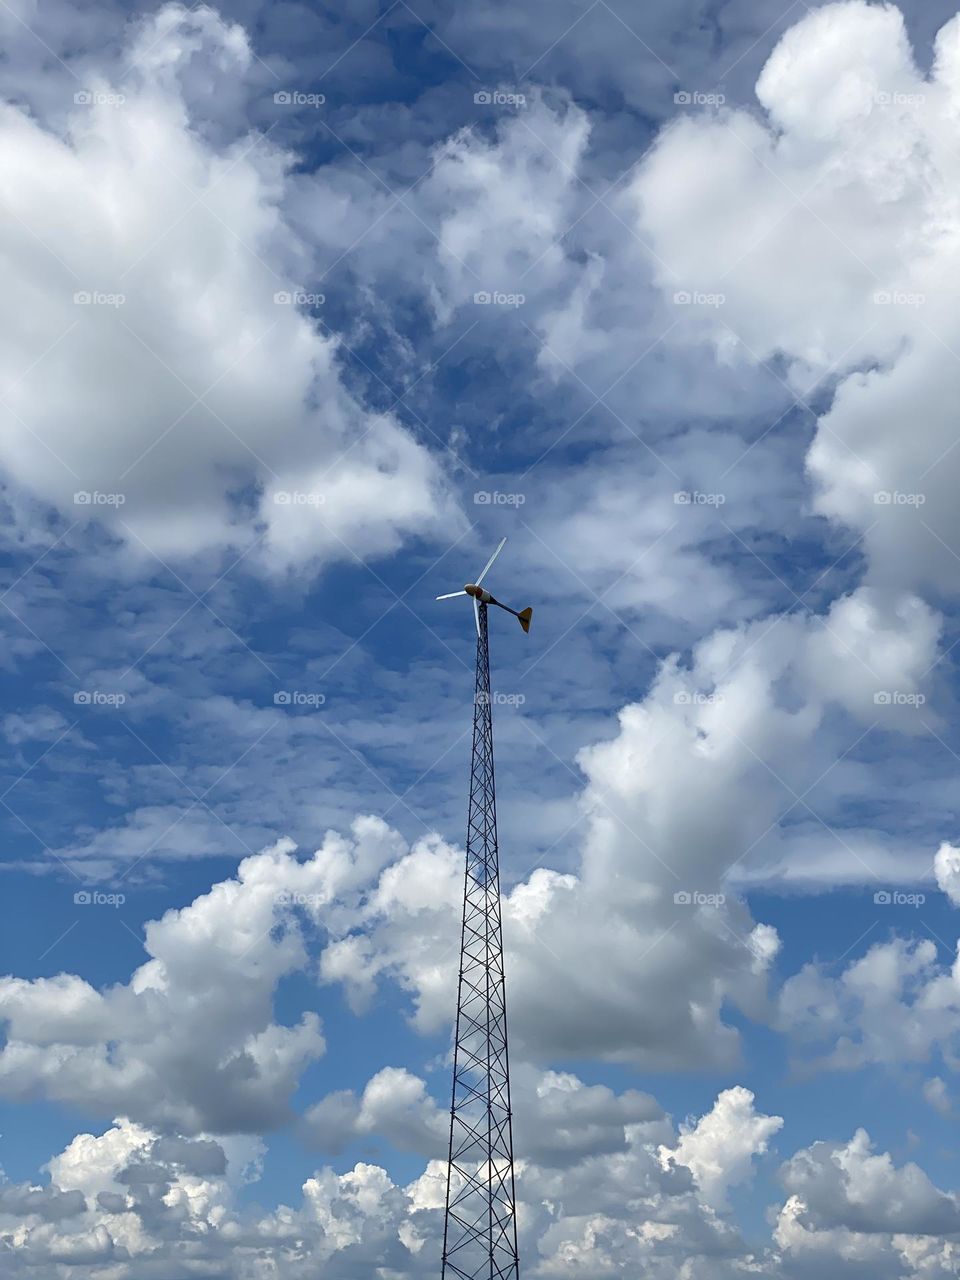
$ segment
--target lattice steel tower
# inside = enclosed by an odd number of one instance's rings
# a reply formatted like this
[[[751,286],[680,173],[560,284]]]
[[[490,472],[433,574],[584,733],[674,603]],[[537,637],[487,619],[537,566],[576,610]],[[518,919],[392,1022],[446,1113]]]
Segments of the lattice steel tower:
[[[496,605],[517,616],[525,632],[529,630],[531,609],[519,613],[500,603],[479,585],[502,548],[503,541],[477,580],[458,594],[472,595],[478,627],[473,735],[464,893],[442,1269],[442,1280],[519,1280],[508,1040],[502,936],[488,632],[488,604]]]

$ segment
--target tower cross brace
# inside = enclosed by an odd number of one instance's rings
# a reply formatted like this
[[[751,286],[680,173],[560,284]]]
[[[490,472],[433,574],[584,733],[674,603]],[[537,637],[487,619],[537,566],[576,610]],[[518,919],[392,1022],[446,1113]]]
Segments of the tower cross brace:
[[[473,735],[464,892],[442,1268],[442,1280],[519,1280],[509,1061],[501,914],[489,658],[487,604],[479,604]]]

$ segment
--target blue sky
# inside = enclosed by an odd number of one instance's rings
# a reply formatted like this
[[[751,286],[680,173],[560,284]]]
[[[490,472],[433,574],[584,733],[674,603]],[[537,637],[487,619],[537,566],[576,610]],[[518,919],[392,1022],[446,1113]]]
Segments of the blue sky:
[[[960,1274],[960,1174],[954,1152],[958,1040],[956,787],[957,385],[955,134],[960,116],[960,21],[951,5],[723,3],[407,5],[289,6],[14,6],[0,17],[5,294],[0,362],[1,627],[0,1245],[5,1273],[49,1280],[298,1280],[309,1275],[411,1280],[436,1274],[474,657],[470,608],[433,598],[471,579],[503,535],[495,592],[536,612],[532,634],[493,618],[492,659],[524,1274],[536,1276],[938,1280]]]

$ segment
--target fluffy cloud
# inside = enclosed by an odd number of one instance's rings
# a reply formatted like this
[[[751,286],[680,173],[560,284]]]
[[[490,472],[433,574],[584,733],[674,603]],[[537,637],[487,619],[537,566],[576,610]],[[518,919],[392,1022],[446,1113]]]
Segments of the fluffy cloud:
[[[126,983],[99,991],[75,975],[26,980],[9,977],[0,980],[0,1017],[6,1025],[6,1041],[0,1054],[0,1094],[22,1101],[42,1096],[108,1113],[120,1111],[135,1121],[192,1133],[204,1129],[220,1133],[258,1133],[290,1120],[289,1100],[305,1067],[326,1051],[318,1016],[309,1011],[292,1027],[273,1022],[273,996],[280,979],[307,966],[303,919],[328,905],[331,925],[356,897],[358,885],[396,855],[399,840],[381,821],[359,819],[350,840],[332,834],[311,860],[299,862],[288,840],[242,862],[235,878],[219,883],[188,906],[147,924],[145,945],[149,958]]]
[[[749,1090],[739,1087],[721,1092],[712,1111],[691,1126],[681,1125],[680,1142],[672,1149],[661,1145],[660,1158],[665,1169],[677,1164],[689,1168],[705,1201],[718,1208],[724,1208],[729,1187],[742,1181],[750,1175],[753,1157],[767,1152],[769,1140],[784,1126],[782,1118],[757,1114],[754,1109],[754,1096]]]
[[[849,1071],[870,1063],[926,1062],[938,1050],[952,1067],[960,1060],[960,959],[949,968],[938,963],[936,943],[928,939],[912,941],[896,937],[889,942],[876,944],[835,977],[823,964],[810,963],[785,983],[779,997],[780,1027],[795,1036],[813,1065]]]
[[[652,1142],[661,1132],[673,1136],[663,1112],[651,1096],[631,1089],[619,1094],[606,1086],[584,1084],[577,1076],[566,1072],[541,1072],[521,1063],[513,1068],[511,1086],[516,1144],[524,1163],[550,1168],[564,1168],[591,1157],[626,1151],[636,1141]],[[359,1097],[352,1091],[336,1091],[308,1109],[303,1118],[303,1134],[323,1152],[338,1152],[349,1140],[381,1137],[398,1149],[439,1158],[445,1150],[449,1132],[449,1113],[427,1093],[426,1082],[403,1068],[385,1068],[372,1077]]]
[[[359,1099],[353,1091],[340,1091],[328,1096],[308,1109],[303,1120],[304,1134],[322,1151],[337,1153],[350,1140],[375,1134],[401,1149],[439,1157],[444,1144],[449,1122],[432,1097],[427,1094],[425,1082],[403,1068],[384,1068],[369,1081]]]
[[[687,667],[675,656],[663,663],[646,698],[621,710],[617,735],[580,753],[587,784],[581,797],[582,853],[575,874],[542,867],[519,879],[504,901],[515,1050],[537,1060],[577,1057],[588,1042],[597,1056],[658,1067],[735,1060],[738,1039],[720,1013],[725,1000],[735,1001],[753,1017],[766,1018],[765,976],[779,949],[775,931],[754,921],[729,889],[732,876],[852,879],[878,874],[885,843],[830,830],[803,798],[859,732],[838,740],[824,726],[838,706],[866,722],[909,726],[917,704],[874,704],[876,680],[905,691],[915,689],[935,643],[936,619],[919,601],[888,611],[866,589],[840,601],[826,620],[793,617],[717,632],[697,646]],[[428,1033],[450,1026],[452,993],[445,971],[454,942],[448,929],[461,895],[456,854],[425,842],[372,884],[362,911],[322,953],[321,974],[343,984],[357,1006],[369,1001],[380,977],[391,977],[412,994],[416,1026]],[[782,815],[797,809],[810,817],[809,845],[777,830]]]
[[[667,1124],[662,1111],[651,1096],[633,1089],[618,1093],[603,1085],[586,1086],[576,1075],[565,1072],[535,1073],[526,1068],[515,1072],[514,1096],[518,1113],[515,1123],[518,1147],[525,1157],[542,1166],[565,1166],[575,1161],[627,1150],[640,1139],[649,1144]]]
[[[953,905],[960,905],[960,849],[944,841],[936,853],[934,861],[934,869],[937,885],[949,899]]]
[[[789,1197],[777,1216],[773,1238],[756,1252],[707,1201],[697,1183],[711,1184],[714,1192],[740,1181],[779,1123],[754,1111],[752,1095],[739,1087],[721,1095],[710,1113],[676,1133],[665,1119],[626,1124],[626,1142],[618,1151],[571,1150],[562,1168],[524,1158],[518,1169],[519,1224],[526,1272],[540,1280],[568,1280],[584,1274],[612,1279],[643,1274],[661,1280],[680,1274],[692,1280],[729,1280],[761,1274],[775,1280],[796,1280],[819,1271],[846,1280],[871,1274],[913,1280],[956,1276],[960,1263],[952,1238],[957,1228],[957,1204],[912,1163],[897,1168],[887,1153],[876,1153],[862,1130],[846,1144],[818,1142],[794,1155],[780,1170]],[[323,1166],[304,1181],[299,1202],[269,1212],[240,1201],[239,1191],[256,1178],[261,1149],[255,1140],[170,1139],[124,1120],[98,1134],[80,1134],[48,1166],[48,1187],[0,1186],[0,1253],[8,1274],[60,1280],[62,1263],[82,1264],[91,1280],[157,1280],[164,1276],[217,1274],[228,1280],[274,1275],[304,1280],[320,1266],[357,1280],[376,1267],[387,1267],[398,1280],[424,1280],[435,1271],[440,1249],[446,1168],[436,1159],[405,1186],[377,1165],[361,1162],[341,1174]],[[541,1078],[546,1094],[560,1087],[577,1107],[611,1114],[619,1102],[613,1095],[602,1100],[574,1079]],[[725,1126],[738,1117],[747,1125],[747,1136]]]
[[[202,105],[218,101],[211,84],[228,94],[252,72],[253,54],[245,32],[204,7],[189,11],[172,4],[142,26],[128,51],[129,70],[121,81],[92,80],[87,95],[56,130],[9,103],[0,110],[0,157],[12,180],[1,251],[8,265],[3,324],[2,466],[17,482],[73,519],[101,518],[139,550],[141,541],[162,556],[180,556],[227,545],[251,547],[272,567],[393,551],[406,533],[457,527],[438,463],[389,413],[371,413],[344,388],[338,368],[337,345],[294,301],[306,252],[281,211],[293,158],[256,133],[233,136],[207,128]],[[93,495],[79,506],[75,494]]]
[[[571,106],[565,111],[551,112],[539,98],[529,123],[523,115],[507,121],[493,144],[468,131],[458,135],[439,150],[425,192],[426,205],[439,219],[437,251],[445,295],[438,295],[437,304],[446,315],[450,306],[463,303],[480,288],[492,293],[520,294],[529,270],[536,264],[540,291],[560,272],[565,276],[565,255],[560,240],[569,223],[577,187],[577,170],[581,164],[589,130],[586,114]]]
[[[797,395],[819,381],[837,385],[831,406],[821,414],[808,460],[819,512],[859,531],[869,554],[871,581],[887,587],[955,590],[958,579],[956,493],[960,463],[950,406],[957,399],[957,317],[950,283],[956,273],[956,153],[953,138],[960,102],[960,18],[941,29],[929,78],[917,70],[898,8],[854,1],[823,6],[790,29],[774,50],[756,86],[765,119],[738,111],[684,120],[666,131],[631,188],[639,226],[654,239],[663,288],[674,290],[678,278],[705,292],[721,292],[727,301],[713,313],[701,307],[691,322],[700,336],[716,344],[725,361],[743,365],[784,357]]]
[[[952,1103],[948,1089],[943,1079],[937,1076],[925,1082],[923,1088],[923,1095],[926,1101],[942,1115],[949,1115],[952,1111]]]
[[[302,1280],[326,1264],[344,1277],[362,1276],[385,1266],[400,1280],[424,1280],[435,1271],[440,1251],[446,1168],[436,1159],[407,1186],[398,1185],[382,1167],[362,1162],[342,1174],[324,1166],[304,1181],[300,1204],[271,1211],[241,1207],[236,1194],[250,1178],[246,1168],[259,1155],[255,1141],[170,1139],[124,1120],[97,1135],[81,1134],[49,1166],[49,1188],[7,1188],[8,1215],[0,1198],[0,1252],[11,1274],[27,1273],[53,1280],[57,1263],[71,1259],[85,1264],[92,1280],[128,1280],[191,1272],[235,1278],[275,1274]],[[699,1200],[687,1170],[665,1170],[656,1156],[655,1140],[672,1137],[672,1128],[649,1098],[588,1088],[573,1077],[542,1076],[537,1091],[541,1098],[560,1093],[572,1103],[565,1133],[580,1135],[566,1150],[562,1165],[525,1158],[518,1167],[519,1220],[527,1272],[545,1280],[584,1272],[610,1277],[634,1274],[641,1265],[658,1280],[672,1274],[679,1260],[712,1280],[749,1272],[749,1256],[735,1230]],[[620,1126],[620,1142],[598,1141],[597,1124]],[[547,1104],[540,1117],[545,1126],[552,1120]],[[379,1085],[365,1091],[370,1105]]]
[[[938,1190],[918,1166],[911,1163],[897,1169],[888,1153],[875,1154],[867,1132],[859,1129],[847,1144],[818,1143],[796,1154],[781,1170],[781,1179],[789,1193],[804,1202],[800,1220],[818,1229],[842,1227],[856,1232],[929,1235],[950,1234],[960,1230],[960,1201]]]
[[[819,1144],[788,1162],[776,1252],[753,1254],[721,1212],[728,1189],[741,1183],[783,1122],[757,1112],[747,1089],[726,1090],[709,1113],[674,1132],[651,1099],[530,1064],[595,1055],[654,1069],[735,1062],[739,1043],[727,1009],[770,1019],[766,983],[780,940],[733,895],[736,878],[855,879],[879,866],[883,838],[811,822],[778,828],[846,749],[838,724],[915,731],[941,622],[916,591],[947,576],[936,554],[916,568],[919,518],[945,519],[947,487],[923,489],[924,507],[898,498],[912,492],[898,373],[925,350],[936,395],[954,394],[917,317],[955,324],[938,289],[949,273],[949,236],[931,264],[904,269],[891,244],[922,260],[927,225],[949,225],[950,163],[922,106],[901,25],[890,9],[832,5],[790,33],[760,81],[770,127],[740,114],[673,128],[616,209],[652,236],[666,270],[661,287],[723,288],[729,306],[683,325],[684,336],[716,342],[729,412],[741,362],[786,354],[791,386],[837,374],[845,379],[810,456],[821,512],[865,532],[872,576],[821,612],[726,627],[660,665],[648,696],[625,707],[609,739],[582,752],[581,856],[571,869],[520,870],[504,905],[517,1050],[523,1245],[535,1277],[887,1276],[956,1275],[954,1203],[911,1164],[899,1170],[860,1133],[846,1146]],[[124,448],[124,522],[149,544],[169,554],[262,536],[273,567],[334,555],[388,551],[406,531],[453,523],[437,464],[391,417],[372,415],[340,383],[335,341],[272,293],[297,281],[305,258],[285,219],[289,161],[265,141],[196,125],[197,69],[238,85],[251,67],[246,37],[208,12],[170,9],[151,49],[140,44],[123,112],[105,104],[73,113],[59,132],[9,107],[0,126],[17,158],[16,211],[45,243],[10,225],[11,299],[37,328],[9,334],[9,471],[44,499],[71,511],[74,489],[112,490]],[[288,1124],[299,1078],[325,1051],[318,1020],[278,1025],[273,996],[284,977],[309,968],[312,930],[324,930],[319,974],[363,1010],[384,980],[400,983],[422,1033],[449,1031],[463,855],[434,836],[411,846],[373,819],[300,861],[287,841],[243,862],[235,877],[147,928],[147,961],[126,984],[99,991],[76,976],[0,982],[0,1091],[17,1100],[44,1098],[128,1116],[101,1136],[83,1135],[50,1165],[51,1188],[0,1188],[0,1248],[11,1269],[57,1280],[69,1263],[98,1280],[194,1274],[305,1278],[320,1265],[348,1278],[380,1268],[403,1280],[435,1271],[443,1170],[437,1162],[406,1188],[371,1163],[309,1177],[299,1208],[241,1212],[231,1197],[245,1151],[223,1135]],[[600,388],[621,372],[623,347],[604,340],[611,318],[638,348],[664,326],[659,303],[636,320],[640,249],[632,236],[602,265],[603,241],[566,255],[555,243],[583,207],[576,176],[587,162],[587,119],[576,107],[552,112],[541,101],[490,139],[465,133],[439,148],[416,206],[442,233],[432,264],[382,238],[402,278],[418,276],[442,324],[480,288],[511,287],[528,275],[542,374],[563,381],[583,358]],[[938,967],[931,943],[877,947],[837,978],[811,965],[785,987],[779,1016],[837,1067],[954,1050],[957,976]],[[613,578],[618,606],[659,609],[691,624],[760,611],[760,594],[700,546],[721,533],[717,508],[694,512],[649,577],[630,570],[669,515],[670,494],[649,503],[620,475],[605,479],[552,544]],[[325,1150],[377,1139],[429,1157],[443,1144],[444,1113],[412,1070],[387,1066],[358,1090],[331,1094],[306,1113],[302,1131]],[[738,441],[689,434],[667,460],[697,451],[675,484],[707,488],[711,466],[736,464]],[[74,311],[64,282],[101,290],[127,271],[131,282],[123,307]],[[71,243],[40,207],[54,181],[78,211]],[[12,743],[41,739],[60,724],[25,717],[4,723]],[[916,433],[928,456],[949,440],[941,409]],[[357,209],[339,189],[331,218],[347,246]],[[734,530],[768,513],[745,480]],[[937,858],[938,883],[952,898],[955,870],[949,845]],[[686,368],[681,359],[654,383],[665,402]],[[136,160],[148,127],[155,161],[191,189]],[[927,311],[894,300],[922,287],[941,301]],[[816,236],[808,237],[790,185],[815,209]],[[883,1198],[896,1202],[895,1240],[879,1226]],[[948,36],[935,73],[950,105]],[[298,191],[323,204],[323,176],[301,179]],[[76,430],[76,404],[96,416],[97,434]],[[870,431],[865,417],[879,385],[888,394]],[[45,462],[31,426],[68,466]],[[715,407],[698,379],[687,397]],[[292,491],[318,501],[274,501]]]
[[[872,1275],[907,1280],[953,1277],[960,1273],[960,1256],[955,1241],[960,1211],[957,1198],[938,1189],[917,1165],[910,1163],[897,1167],[888,1153],[875,1154],[868,1135],[859,1129],[847,1144],[819,1142],[799,1152],[781,1168],[781,1178],[790,1194],[777,1219],[773,1238],[781,1251],[784,1275],[799,1279],[825,1273],[850,1278]]]

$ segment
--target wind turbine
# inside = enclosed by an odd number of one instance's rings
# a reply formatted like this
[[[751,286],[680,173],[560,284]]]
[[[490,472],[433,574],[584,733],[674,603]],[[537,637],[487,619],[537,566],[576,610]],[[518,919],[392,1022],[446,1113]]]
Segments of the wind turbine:
[[[517,617],[525,633],[529,631],[532,608],[517,611],[495,599],[481,584],[507,541],[504,537],[474,583],[436,599],[472,596],[477,632],[477,646],[470,789],[452,1088],[441,1280],[519,1280],[519,1268],[505,977],[502,935],[487,607],[493,604]]]
[[[504,547],[507,540],[504,536],[474,583],[468,583],[462,590],[435,597],[439,601],[466,595],[472,597],[478,636],[480,632],[480,604],[497,606],[516,617],[525,633],[529,632],[533,612],[531,606],[519,612],[494,598],[490,592],[482,588],[481,583]]]

